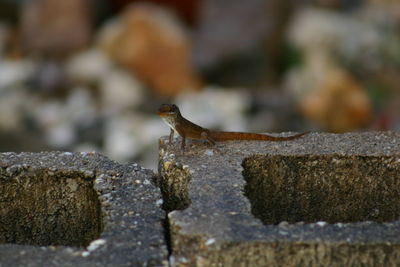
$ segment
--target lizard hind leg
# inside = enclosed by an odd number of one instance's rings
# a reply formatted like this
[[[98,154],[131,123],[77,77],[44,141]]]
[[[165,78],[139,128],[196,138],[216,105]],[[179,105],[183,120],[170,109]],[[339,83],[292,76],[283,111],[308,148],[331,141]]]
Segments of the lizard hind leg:
[[[206,139],[208,143],[214,146],[215,144],[216,146],[216,142],[210,137],[208,135]]]
[[[216,144],[215,140],[209,136],[210,135],[206,132],[202,132],[201,135],[202,139],[206,140],[209,144],[214,145]]]
[[[207,142],[211,145],[215,147],[212,148],[215,149],[218,153],[223,154],[223,153],[216,145],[216,141],[206,133],[204,137]]]

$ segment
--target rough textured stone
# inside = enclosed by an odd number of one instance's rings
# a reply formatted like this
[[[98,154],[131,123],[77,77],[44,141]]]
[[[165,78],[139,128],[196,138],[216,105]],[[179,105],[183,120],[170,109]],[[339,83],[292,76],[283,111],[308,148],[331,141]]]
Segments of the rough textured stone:
[[[295,141],[279,142],[240,141],[218,144],[217,149],[199,143],[188,145],[184,154],[178,144],[168,145],[167,137],[160,140],[160,183],[169,210],[178,209],[169,213],[170,235],[172,255],[171,262],[173,266],[362,266],[396,266],[400,257],[400,229],[399,210],[400,132],[372,132],[339,134],[313,133]]]
[[[88,2],[80,0],[63,1],[63,2],[51,0],[34,0],[30,1],[25,1],[21,11],[21,22],[22,40],[21,44],[29,54],[51,56],[64,56],[70,53],[86,46],[90,40],[91,31],[90,18],[88,10]]]
[[[149,85],[153,92],[161,96],[174,96],[181,92],[194,91],[199,90],[201,86],[200,78],[198,77],[190,63],[190,41],[181,23],[174,15],[174,14],[163,8],[149,3],[136,3],[127,7],[122,14],[121,19],[108,26],[103,33],[100,41],[100,45],[112,59],[130,71],[142,81]]]
[[[161,207],[161,193],[151,182],[154,177],[154,173],[135,164],[120,165],[96,153],[48,152],[50,153],[0,153],[0,243],[0,266],[167,266],[167,252],[162,223],[165,216]]]
[[[195,63],[213,83],[227,86],[252,86],[270,83],[279,76],[279,69],[283,64],[281,54],[283,53],[286,25],[290,17],[295,1],[263,0],[248,0],[244,6],[241,0],[203,0],[199,10],[199,22],[194,33],[194,46],[193,59]]]

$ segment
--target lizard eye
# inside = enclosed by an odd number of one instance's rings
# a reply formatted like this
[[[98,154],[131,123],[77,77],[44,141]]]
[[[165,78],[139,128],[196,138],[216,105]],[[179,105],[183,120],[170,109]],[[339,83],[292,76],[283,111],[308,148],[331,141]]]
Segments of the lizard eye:
[[[158,112],[161,113],[171,113],[169,114],[177,113],[179,110],[177,106],[173,104],[172,105],[170,104],[162,104],[159,109]]]
[[[174,104],[171,106],[171,111],[173,112],[177,112],[179,110],[177,106]]]

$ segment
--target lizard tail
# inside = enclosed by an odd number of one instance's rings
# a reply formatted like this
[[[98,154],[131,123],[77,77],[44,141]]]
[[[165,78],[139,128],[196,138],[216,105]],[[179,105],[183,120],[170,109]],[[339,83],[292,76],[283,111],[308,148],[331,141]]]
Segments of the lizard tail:
[[[222,132],[211,132],[210,135],[211,139],[218,142],[219,141],[240,140],[253,140],[274,141],[286,141],[296,139],[301,137],[304,135],[308,134],[310,132],[306,132],[290,136],[283,137],[281,136],[273,136],[262,134],[253,133],[233,132],[224,132],[220,131]]]

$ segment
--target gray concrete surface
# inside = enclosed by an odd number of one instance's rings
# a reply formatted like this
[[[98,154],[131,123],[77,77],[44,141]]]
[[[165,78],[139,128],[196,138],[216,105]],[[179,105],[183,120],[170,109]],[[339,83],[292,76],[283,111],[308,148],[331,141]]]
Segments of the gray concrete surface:
[[[0,153],[0,243],[0,266],[167,266],[168,254],[162,222],[166,214],[161,208],[162,203],[160,190],[151,183],[155,174],[135,164],[121,165],[95,153],[48,152],[50,153]]]
[[[216,148],[194,141],[182,152],[176,139],[171,146],[165,137],[160,139],[159,183],[165,198],[165,208],[169,210],[170,237],[172,252],[171,260],[172,266],[396,266],[400,261],[400,132],[371,132],[339,134],[312,133],[301,139],[283,142],[238,141],[219,143]]]

